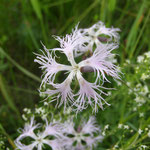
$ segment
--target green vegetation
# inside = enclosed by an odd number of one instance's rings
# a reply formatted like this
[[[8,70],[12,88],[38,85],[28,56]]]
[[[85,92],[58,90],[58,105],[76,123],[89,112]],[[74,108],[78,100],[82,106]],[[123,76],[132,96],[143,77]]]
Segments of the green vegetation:
[[[121,35],[120,46],[114,53],[118,54],[117,58],[117,64],[121,68],[122,74],[122,80],[115,82],[112,80],[108,86],[116,89],[111,91],[106,99],[111,105],[110,107],[106,107],[103,111],[99,109],[99,111],[96,115],[97,121],[101,127],[104,138],[103,142],[99,144],[96,150],[114,149],[131,150],[139,149],[143,150],[145,145],[150,149],[150,69],[150,53],[150,44],[149,40],[150,36],[150,1],[146,0],[89,0],[15,0],[11,1],[5,0],[0,0],[0,149],[4,149],[8,148],[13,149],[15,148],[14,141],[18,135],[17,129],[24,126],[24,122],[22,115],[28,118],[33,113],[25,113],[24,108],[31,109],[31,112],[34,112],[35,107],[38,108],[42,105],[41,101],[44,99],[39,96],[38,89],[41,81],[40,77],[42,73],[39,68],[38,64],[34,63],[35,56],[32,52],[40,53],[39,49],[42,48],[40,41],[45,44],[47,48],[54,48],[58,44],[52,37],[52,35],[64,35],[71,32],[72,28],[80,21],[79,27],[89,27],[100,20],[104,22],[107,27],[121,28],[120,37]],[[52,112],[58,114],[63,112],[63,108],[58,110],[54,109],[52,102],[48,106],[44,106],[49,114]],[[81,115],[89,116],[92,112],[91,108],[88,109],[78,115],[79,118]],[[106,127],[109,125],[108,130]]]

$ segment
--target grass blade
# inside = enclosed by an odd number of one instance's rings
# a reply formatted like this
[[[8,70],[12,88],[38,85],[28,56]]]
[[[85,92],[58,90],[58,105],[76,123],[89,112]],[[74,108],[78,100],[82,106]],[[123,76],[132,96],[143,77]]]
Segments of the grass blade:
[[[42,31],[43,37],[45,42],[47,43],[47,38],[45,29],[43,20],[42,13],[39,1],[37,0],[31,0],[31,2],[33,9],[35,12],[37,16],[40,21]]]
[[[36,49],[39,49],[39,46],[37,42],[31,29],[29,21],[28,22],[26,18],[24,21],[24,22],[26,26],[27,31],[30,36],[33,43]]]
[[[139,11],[135,20],[132,26],[129,34],[127,38],[127,42],[126,49],[127,49],[129,54],[130,54],[131,50],[135,43],[136,38],[138,31],[139,26],[141,22],[141,17],[143,16],[145,5],[145,0],[144,0]]]
[[[9,95],[6,89],[2,76],[0,74],[0,86],[1,92],[4,98],[8,104],[9,107],[20,116],[20,114],[16,106],[15,105],[15,104]]]
[[[114,10],[116,6],[116,0],[110,0],[110,2],[108,4],[108,8],[110,11],[114,11]]]
[[[27,70],[21,66],[8,55],[0,46],[0,53],[2,53],[8,60],[22,72],[29,77],[35,80],[36,81],[41,82],[41,79]]]
[[[43,5],[44,8],[50,8],[56,6],[61,5],[65,3],[67,3],[72,1],[74,0],[66,0],[62,1],[57,1],[53,3],[49,2],[49,3]]]
[[[38,0],[31,0],[31,3],[34,10],[37,16],[40,20],[43,20],[41,10],[40,5]]]
[[[6,132],[1,123],[0,124],[0,131],[7,137],[8,141],[13,148],[14,150],[16,147],[12,139],[11,138]]]
[[[137,38],[136,42],[133,48],[132,47],[132,51],[130,53],[130,57],[129,55],[130,59],[131,59],[136,48],[141,37],[143,32],[144,32],[144,30],[146,27],[147,22],[148,22],[150,14],[150,11],[149,11],[144,23],[142,27],[138,37]],[[137,51],[136,54],[137,56]]]

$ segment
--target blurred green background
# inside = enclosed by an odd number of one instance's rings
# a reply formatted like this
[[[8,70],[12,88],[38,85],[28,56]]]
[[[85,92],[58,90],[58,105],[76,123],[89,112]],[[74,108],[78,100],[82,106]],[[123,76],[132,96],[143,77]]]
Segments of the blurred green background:
[[[15,138],[17,129],[22,125],[21,116],[24,107],[33,108],[39,101],[38,89],[41,81],[40,77],[42,73],[38,67],[39,67],[34,61],[35,56],[33,52],[39,53],[39,49],[42,48],[40,41],[41,41],[49,48],[54,48],[58,43],[50,36],[55,35],[64,35],[71,32],[72,28],[80,21],[79,27],[89,27],[100,20],[104,22],[108,28],[112,26],[121,29],[120,36],[121,34],[120,47],[116,52],[119,56],[120,67],[128,58],[133,63],[138,55],[150,50],[150,0],[0,0],[0,127],[7,136],[13,139]]]

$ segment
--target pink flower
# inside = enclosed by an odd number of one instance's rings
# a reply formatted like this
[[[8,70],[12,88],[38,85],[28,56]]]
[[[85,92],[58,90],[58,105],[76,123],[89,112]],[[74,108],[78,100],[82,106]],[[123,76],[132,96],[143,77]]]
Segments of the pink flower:
[[[97,143],[102,141],[103,140],[103,136],[101,135],[101,131],[96,122],[95,118],[93,117],[94,116],[90,117],[88,121],[83,121],[83,123],[78,126],[76,130],[75,127],[75,123],[73,122],[73,118],[71,118],[63,124],[63,132],[65,136],[64,141],[64,146],[66,150],[84,150],[88,148],[88,149],[92,150],[93,147],[96,147]],[[77,144],[74,144],[75,143]]]
[[[46,122],[46,126],[44,131],[42,132],[35,133],[35,130],[39,129],[41,126],[41,124],[36,124],[34,120],[34,117],[32,117],[30,123],[25,124],[25,126],[21,133],[21,134],[15,141],[15,143],[17,147],[17,149],[22,150],[33,150],[36,146],[37,150],[42,150],[43,144],[47,144],[48,146],[52,148],[52,150],[62,150],[62,143],[60,143],[60,140],[63,136],[61,131],[62,127],[57,123],[48,123],[47,119]],[[33,141],[29,144],[24,144],[23,145],[22,140],[29,137],[33,139],[35,141]],[[56,138],[52,140],[51,140],[47,138],[49,136],[53,136]]]
[[[79,29],[80,35],[81,33],[88,42],[86,43],[88,43],[86,47],[81,49],[80,53],[90,50],[92,53],[93,49],[94,43],[96,46],[97,47],[102,44],[104,45],[106,43],[108,44],[109,42],[118,44],[120,37],[118,33],[121,30],[118,28],[106,28],[106,27],[103,22],[100,21],[98,22],[89,28],[83,29]],[[103,37],[103,35],[105,36],[107,37]]]
[[[100,80],[109,82],[106,76],[110,76],[114,78],[119,78],[117,66],[115,66],[109,59],[114,55],[110,52],[118,47],[116,44],[110,43],[97,45],[96,49],[92,51],[94,51],[92,56],[86,59],[76,63],[75,58],[76,52],[88,47],[86,43],[89,43],[89,39],[85,38],[85,35],[78,30],[76,25],[76,27],[71,34],[61,38],[57,36],[58,37],[54,37],[60,42],[60,48],[56,48],[49,50],[44,46],[44,50],[43,55],[37,54],[35,61],[41,65],[40,69],[44,70],[43,77],[41,85],[49,85],[53,87],[52,89],[47,89],[42,93],[47,93],[48,97],[52,97],[51,101],[57,101],[57,105],[58,107],[64,104],[64,110],[69,106],[75,106],[77,112],[87,108],[89,104],[93,109],[93,111],[98,112],[98,107],[103,108],[104,103],[110,105],[103,99],[102,94],[106,94],[101,89],[105,88],[100,85]],[[55,61],[55,55],[51,52],[56,52],[54,51],[59,51],[64,53],[69,61],[70,65],[61,64]],[[91,83],[85,80],[82,76],[82,71],[89,72],[94,71],[96,78],[95,82]],[[55,75],[60,71],[65,71],[68,75],[66,79],[61,83],[55,83]],[[76,94],[71,88],[71,84],[73,80],[78,81],[80,89]],[[111,33],[103,31],[111,36],[115,36],[117,33]],[[93,33],[95,31],[93,28],[97,28],[100,23],[95,25],[97,27],[92,27]],[[112,29],[107,31],[117,31],[117,29],[115,30]],[[106,30],[105,27],[102,28]]]

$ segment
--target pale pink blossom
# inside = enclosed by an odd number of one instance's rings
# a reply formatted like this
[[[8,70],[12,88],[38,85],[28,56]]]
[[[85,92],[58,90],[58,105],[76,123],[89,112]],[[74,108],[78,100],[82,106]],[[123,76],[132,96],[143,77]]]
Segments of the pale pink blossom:
[[[48,83],[48,84],[53,86],[56,89],[51,90],[53,89],[49,89],[42,93],[48,94],[46,95],[51,96],[53,96],[51,100],[51,102],[53,101],[57,101],[57,103],[56,108],[57,106],[60,107],[63,103],[64,105],[64,112],[66,108],[66,106],[69,106],[69,103],[73,103],[73,99],[75,98],[73,98],[74,94],[73,95],[72,90],[70,86],[70,85],[72,81],[73,76],[71,72],[66,79],[61,83],[60,84],[56,83],[57,84],[50,82],[52,83]]]
[[[101,41],[104,41],[108,44],[110,42],[118,44],[119,42],[120,37],[118,33],[120,30],[119,28],[115,28],[111,27],[112,28],[106,28],[106,27],[103,22],[100,21],[98,22],[89,28],[83,29],[79,29],[80,35],[81,33],[83,37],[84,35],[84,37],[88,42],[87,46],[82,48],[80,52],[81,52],[81,53],[86,51],[89,50],[92,52],[93,52],[93,47],[95,43],[96,47],[98,47],[100,45],[105,43]],[[100,37],[104,35],[108,37]]]
[[[71,34],[61,38],[59,36],[55,37],[60,43],[60,48],[55,48],[51,50],[47,49],[44,45],[44,50],[43,55],[37,54],[35,61],[41,65],[40,69],[44,70],[43,78],[41,85],[48,85],[52,86],[52,89],[46,89],[43,93],[47,94],[51,98],[51,102],[53,101],[57,101],[57,105],[58,107],[64,104],[64,110],[69,106],[75,106],[75,111],[81,111],[87,108],[89,104],[93,109],[93,111],[97,112],[99,107],[103,109],[103,105],[105,104],[109,105],[102,96],[102,94],[107,95],[101,90],[105,88],[101,86],[105,81],[109,82],[106,76],[110,76],[114,78],[119,78],[117,66],[116,66],[109,60],[112,56],[112,50],[116,49],[117,45],[112,43],[110,44],[102,44],[98,45],[94,51],[92,56],[86,59],[76,63],[75,58],[75,51],[79,50],[87,46],[85,43],[90,41],[86,39],[88,38],[84,38],[84,34],[81,34],[76,27]],[[70,63],[70,65],[61,64],[55,61],[55,53],[51,53],[57,51],[59,51],[64,53]],[[82,77],[82,70],[89,72],[94,71],[96,78],[95,82],[91,83],[86,80]],[[66,71],[67,75],[68,75],[66,79],[61,83],[55,83],[55,75],[60,71]],[[79,84],[79,90],[76,94],[71,88],[71,84],[73,80],[77,80]],[[115,33],[111,35],[115,36]],[[102,79],[102,83],[100,83],[101,81]]]
[[[79,124],[79,125],[76,130],[75,128],[75,124],[72,117],[67,120],[63,125],[63,132],[66,137],[64,139],[64,146],[66,150],[84,150],[88,148],[88,149],[92,150],[92,148],[97,146],[97,143],[102,142],[103,138],[102,134],[101,136],[101,131],[100,127],[96,124],[96,121],[94,117],[92,117],[94,116],[90,117],[88,121],[83,121],[83,123]],[[74,144],[75,143],[77,144]]]
[[[22,150],[34,150],[32,149],[37,148],[37,150],[42,150],[42,148],[44,145],[45,144],[52,148],[52,150],[62,150],[62,145],[61,141],[60,141],[63,136],[61,131],[62,127],[57,123],[48,123],[47,119],[45,129],[43,132],[39,131],[36,133],[35,134],[35,130],[38,130],[41,126],[41,124],[36,124],[34,120],[34,117],[32,117],[30,123],[26,123],[24,129],[22,129],[22,131],[20,135],[15,141],[15,142],[17,149]],[[22,143],[22,140],[29,137],[33,139],[35,141],[30,142],[30,144],[26,144]],[[54,140],[53,138],[52,140],[47,138],[49,136],[54,136]]]

